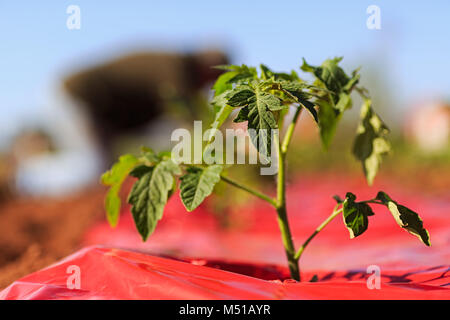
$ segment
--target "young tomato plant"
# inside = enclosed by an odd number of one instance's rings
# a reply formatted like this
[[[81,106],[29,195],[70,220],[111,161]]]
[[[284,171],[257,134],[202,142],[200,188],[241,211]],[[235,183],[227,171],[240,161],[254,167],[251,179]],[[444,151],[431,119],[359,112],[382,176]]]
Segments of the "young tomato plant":
[[[331,214],[307,239],[299,248],[295,248],[289,224],[286,202],[286,157],[298,118],[305,108],[317,123],[323,147],[327,148],[330,144],[338,123],[344,112],[352,106],[351,92],[355,91],[363,98],[361,116],[353,148],[354,155],[360,161],[368,183],[372,184],[383,156],[391,150],[387,140],[388,128],[374,111],[366,89],[358,87],[359,77],[358,70],[353,71],[349,77],[339,65],[341,58],[328,59],[320,66],[311,66],[304,61],[300,69],[311,74],[315,80],[310,83],[301,79],[295,71],[288,73],[278,73],[261,64],[259,73],[256,68],[245,66],[221,66],[226,72],[219,76],[213,88],[215,93],[212,102],[215,112],[215,120],[210,128],[217,131],[235,109],[240,109],[233,122],[247,122],[251,141],[262,157],[266,158],[275,149],[278,170],[276,198],[274,198],[234,180],[224,174],[224,166],[220,164],[196,165],[174,161],[168,152],[156,154],[150,148],[143,148],[140,156],[126,155],[120,157],[118,162],[102,176],[102,183],[110,187],[105,202],[108,221],[113,226],[117,225],[121,203],[118,193],[122,183],[129,174],[137,179],[128,197],[135,224],[144,241],[151,235],[163,214],[168,197],[175,192],[177,176],[180,181],[179,187],[181,199],[188,211],[194,210],[212,193],[215,185],[221,181],[248,192],[272,205],[276,213],[291,276],[294,280],[300,280],[299,260],[308,244],[328,223],[341,214],[352,239],[367,231],[370,216],[374,215],[371,205],[381,205],[387,207],[398,225],[419,238],[425,245],[430,246],[430,237],[417,213],[400,204],[381,191],[372,200],[356,201],[356,196],[349,191],[343,200],[335,195],[337,205]],[[288,109],[294,109],[294,114],[282,137],[278,130],[282,128]],[[212,136],[204,151],[211,147]]]

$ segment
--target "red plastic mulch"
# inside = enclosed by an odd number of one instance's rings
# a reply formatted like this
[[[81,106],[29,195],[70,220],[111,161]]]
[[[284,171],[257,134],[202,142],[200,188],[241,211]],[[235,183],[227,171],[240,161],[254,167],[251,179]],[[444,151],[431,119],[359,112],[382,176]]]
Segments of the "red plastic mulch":
[[[417,270],[409,272],[389,272],[383,276],[380,290],[366,288],[365,271],[356,272],[318,273],[319,281],[315,283],[307,282],[298,283],[291,281],[265,280],[204,266],[117,249],[94,247],[85,248],[53,266],[28,276],[14,283],[0,294],[0,298],[5,299],[145,299],[153,298],[162,299],[331,299],[418,299],[449,299],[450,291],[444,285],[450,278],[448,266],[427,270]],[[67,289],[68,269],[71,265],[79,265],[81,272],[81,289]]]
[[[374,206],[375,216],[369,218],[369,230],[360,237],[350,240],[341,218],[335,219],[312,241],[302,257],[302,283],[274,280],[288,278],[284,255],[274,213],[270,207],[259,201],[231,212],[235,226],[230,229],[221,229],[215,218],[203,207],[191,213],[186,212],[177,197],[171,199],[155,232],[146,243],[142,243],[134,227],[130,213],[126,209],[118,226],[114,231],[105,223],[93,228],[86,236],[86,245],[102,244],[108,247],[90,246],[78,252],[59,263],[17,281],[0,293],[0,298],[7,299],[450,299],[450,199],[430,196],[385,182],[371,188],[365,186],[363,180],[345,180],[338,177],[315,177],[302,178],[298,185],[292,185],[288,192],[288,206],[291,225],[297,246],[329,215],[334,205],[331,196],[336,193],[344,195],[346,191],[354,191],[360,199],[371,198],[381,189],[387,192],[397,201],[414,209],[423,217],[425,227],[430,231],[432,247],[426,247],[418,239],[399,228],[386,208]],[[81,289],[69,290],[65,284],[70,275],[66,273],[68,265],[78,265],[81,271]],[[366,268],[371,265],[379,266],[381,271],[381,289],[368,290]],[[306,282],[316,273],[319,282]],[[174,257],[185,261],[160,257]]]

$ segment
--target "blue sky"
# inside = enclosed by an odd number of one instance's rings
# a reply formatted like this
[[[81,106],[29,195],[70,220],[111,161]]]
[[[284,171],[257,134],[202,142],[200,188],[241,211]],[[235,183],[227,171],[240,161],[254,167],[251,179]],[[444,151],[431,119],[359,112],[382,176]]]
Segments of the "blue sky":
[[[450,1],[355,1],[282,1],[170,1],[102,1],[82,0],[60,1],[0,1],[0,115],[0,139],[14,131],[18,126],[36,121],[51,98],[51,90],[65,74],[80,67],[136,49],[157,48],[187,49],[206,46],[211,43],[231,50],[235,63],[257,64],[263,62],[275,69],[283,70],[297,67],[304,56],[311,64],[318,64],[326,58],[343,55],[346,67],[366,66],[381,67],[396,96],[404,105],[422,95],[450,98],[450,65],[448,61],[450,54]],[[370,30],[366,28],[367,8],[372,3],[381,8],[381,30]],[[67,7],[73,3],[81,8],[81,30],[66,29]]]

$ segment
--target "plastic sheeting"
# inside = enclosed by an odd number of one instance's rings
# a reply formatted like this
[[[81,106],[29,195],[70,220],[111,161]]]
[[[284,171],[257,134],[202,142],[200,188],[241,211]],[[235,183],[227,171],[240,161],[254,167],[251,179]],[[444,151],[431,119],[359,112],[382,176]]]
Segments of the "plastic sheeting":
[[[233,225],[223,229],[206,205],[191,213],[186,213],[177,197],[170,200],[159,226],[146,243],[142,243],[135,229],[128,208],[124,210],[119,226],[113,230],[103,223],[95,227],[86,235],[86,248],[52,266],[17,281],[0,293],[0,298],[7,299],[450,299],[450,217],[448,213],[450,202],[449,198],[425,196],[384,182],[373,188],[366,187],[362,181],[343,180],[338,177],[323,179],[313,177],[302,179],[302,185],[293,185],[288,192],[290,221],[297,246],[329,215],[334,204],[331,195],[353,190],[360,199],[373,197],[379,189],[383,189],[399,202],[416,209],[423,218],[425,227],[430,231],[432,247],[426,247],[413,236],[400,229],[384,207],[374,206],[375,216],[369,218],[369,230],[360,237],[350,240],[341,218],[335,219],[313,240],[305,252],[301,262],[303,282],[299,283],[289,280],[283,251],[274,213],[270,206],[257,202],[228,211]],[[369,265],[380,269],[380,289],[368,289],[367,281],[371,274],[366,272]],[[68,266],[78,266],[80,271],[80,289],[69,289],[66,284],[71,275],[68,271]],[[307,282],[316,274],[319,282]]]
[[[293,236],[297,247],[303,242],[332,211],[335,204],[332,195],[337,194],[344,196],[347,191],[353,191],[361,200],[373,198],[379,190],[384,190],[400,203],[412,208],[420,214],[431,236],[431,247],[427,247],[415,237],[399,227],[385,206],[373,205],[375,215],[369,218],[369,228],[364,234],[354,239],[349,239],[349,233],[340,216],[334,219],[309,245],[302,257],[302,270],[349,270],[366,268],[370,265],[379,265],[382,269],[405,270],[421,267],[431,267],[450,264],[450,197],[428,195],[419,190],[410,190],[407,185],[396,186],[389,181],[379,179],[374,187],[368,187],[363,179],[345,179],[338,176],[313,176],[300,178],[298,184],[292,184],[288,190],[288,213]],[[107,246],[141,251],[156,255],[167,255],[181,258],[190,257],[218,260],[229,260],[250,263],[268,263],[284,266],[286,262],[275,213],[272,207],[261,201],[257,201],[228,210],[228,219],[231,225],[226,228],[221,227],[217,220],[218,212],[211,206],[203,206],[191,213],[187,213],[177,195],[171,199],[153,235],[144,243],[136,231],[131,215],[126,208],[117,228],[113,229],[105,222],[93,228],[86,236],[85,245],[103,244]],[[228,199],[228,203],[233,203],[233,199]]]
[[[5,299],[185,299],[349,299],[450,299],[449,283],[450,277],[449,267],[441,267],[403,272],[383,272],[380,289],[368,289],[365,270],[348,272],[318,273],[319,282],[305,282],[299,283],[289,280],[282,282],[278,280],[270,281],[200,265],[116,249],[96,247],[87,247],[53,266],[28,276],[14,283],[0,294],[0,298]],[[80,267],[80,289],[68,289],[73,284],[71,266]],[[253,269],[264,271],[264,268],[254,266]]]

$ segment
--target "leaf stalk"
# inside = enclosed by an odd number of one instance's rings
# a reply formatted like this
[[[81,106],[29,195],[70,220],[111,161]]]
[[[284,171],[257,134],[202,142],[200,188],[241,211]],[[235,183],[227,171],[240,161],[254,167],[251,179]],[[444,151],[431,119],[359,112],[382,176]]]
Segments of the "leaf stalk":
[[[338,215],[342,212],[343,208],[337,209],[340,205],[338,204],[335,208],[330,216],[322,222],[319,226],[307,239],[302,245],[299,249],[295,255],[295,259],[299,260],[302,254],[307,246],[314,237],[329,223]]]

